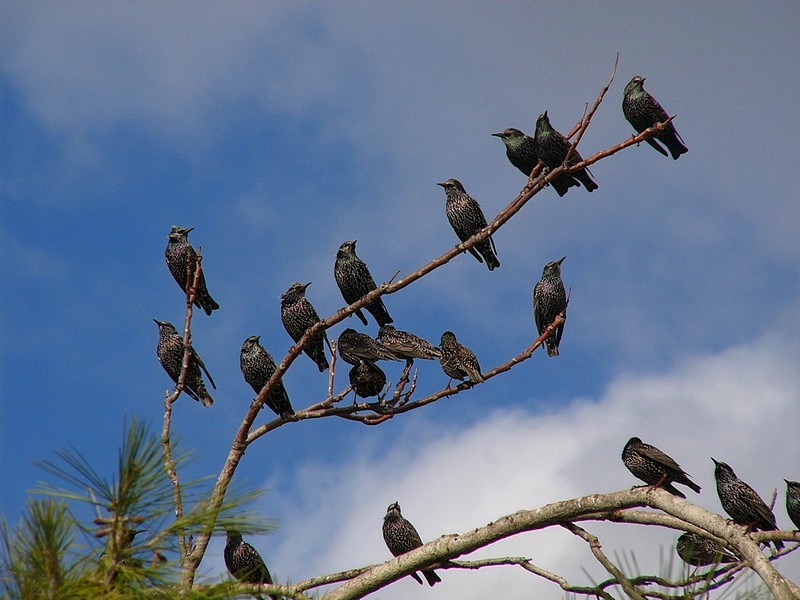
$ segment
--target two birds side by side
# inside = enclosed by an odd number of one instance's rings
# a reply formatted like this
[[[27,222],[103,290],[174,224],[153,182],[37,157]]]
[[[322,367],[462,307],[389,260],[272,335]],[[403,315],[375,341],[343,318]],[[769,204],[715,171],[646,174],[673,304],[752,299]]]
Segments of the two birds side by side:
[[[779,531],[775,515],[753,488],[739,478],[728,464],[712,458],[715,468],[714,473],[718,498],[723,509],[734,523],[755,531]],[[654,487],[660,487],[681,499],[687,497],[672,484],[685,485],[697,493],[702,492],[700,488],[678,464],[675,460],[654,446],[644,442],[639,437],[632,437],[624,446],[621,457],[624,464],[635,477]],[[701,566],[718,562],[730,562],[728,553],[720,553],[719,543],[692,534],[679,538],[678,553],[685,562],[697,566]],[[794,524],[800,529],[800,484],[787,480],[786,502],[787,513]],[[776,540],[771,542],[777,551],[783,548],[783,542]],[[714,559],[707,562],[708,556]]]

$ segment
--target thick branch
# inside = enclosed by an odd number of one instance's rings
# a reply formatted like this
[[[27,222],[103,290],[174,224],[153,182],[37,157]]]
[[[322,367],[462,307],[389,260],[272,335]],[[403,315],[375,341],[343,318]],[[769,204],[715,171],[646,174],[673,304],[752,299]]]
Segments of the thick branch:
[[[793,597],[788,586],[751,539],[737,526],[728,526],[721,517],[673,496],[664,490],[645,487],[606,494],[596,494],[550,504],[537,509],[520,511],[503,517],[485,526],[460,534],[445,535],[413,551],[373,567],[324,596],[325,600],[342,600],[361,597],[382,588],[410,572],[452,560],[510,536],[547,527],[581,520],[587,514],[607,514],[643,506],[656,508],[725,540],[734,548],[761,577],[778,600],[788,600]]]

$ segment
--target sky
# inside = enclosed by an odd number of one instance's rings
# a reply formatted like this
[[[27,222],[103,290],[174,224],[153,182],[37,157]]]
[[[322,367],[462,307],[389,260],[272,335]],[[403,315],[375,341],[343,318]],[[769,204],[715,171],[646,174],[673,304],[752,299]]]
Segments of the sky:
[[[572,298],[559,359],[540,354],[482,386],[374,427],[333,419],[287,424],[249,447],[234,481],[266,491],[253,510],[277,522],[275,531],[251,538],[278,580],[291,581],[389,559],[380,531],[385,507],[397,500],[425,540],[470,529],[519,509],[637,484],[618,458],[626,440],[635,434],[673,456],[704,489],[690,500],[719,513],[711,457],[726,461],[768,501],[777,488],[776,521],[787,529],[783,479],[800,480],[800,240],[800,204],[793,173],[800,162],[797,109],[800,6],[789,1],[757,5],[646,3],[636,11],[618,2],[522,3],[16,3],[3,1],[0,28],[0,170],[2,269],[0,337],[0,511],[12,524],[20,518],[28,492],[47,476],[32,463],[76,446],[103,472],[112,475],[125,420],[135,416],[159,428],[169,380],[156,359],[157,329],[152,319],[182,323],[184,299],[163,262],[170,226],[194,227],[189,240],[201,248],[208,289],[222,307],[210,317],[194,313],[193,342],[217,382],[216,403],[209,410],[183,396],[175,406],[174,434],[196,456],[183,477],[218,473],[253,394],[238,370],[238,348],[252,334],[279,360],[292,345],[279,320],[279,297],[293,281],[312,282],[307,295],[323,317],[344,305],[332,275],[336,249],[352,238],[377,281],[411,272],[455,245],[438,182],[457,177],[490,219],[517,195],[526,178],[508,163],[501,141],[489,135],[512,126],[532,134],[537,116],[546,109],[555,128],[568,132],[607,81],[619,52],[617,77],[579,145],[584,157],[621,141],[633,133],[620,110],[623,85],[637,73],[671,115],[690,152],[674,162],[642,144],[592,166],[598,191],[573,190],[562,199],[546,188],[494,236],[501,267],[492,272],[466,254],[385,301],[397,327],[436,342],[447,328],[476,352],[484,371],[503,363],[536,338],[530,295],[545,263],[567,255],[561,268]],[[526,534],[483,551],[480,556],[521,554],[581,585],[602,574],[584,546],[561,530]],[[561,598],[558,587],[510,566],[474,572],[447,571],[426,598],[466,598],[501,590],[504,598]],[[677,535],[634,526],[590,526],[610,553],[633,550],[643,571],[656,571]],[[283,379],[296,410],[324,399],[328,378],[302,356]],[[448,383],[436,363],[419,364],[418,398]],[[214,539],[201,568],[204,578],[221,577],[223,539]],[[408,578],[373,596],[398,600],[420,591]],[[800,556],[780,562],[783,573],[800,580]],[[376,335],[352,318],[332,328],[331,337],[349,326]],[[396,382],[400,367],[389,365],[386,374]]]

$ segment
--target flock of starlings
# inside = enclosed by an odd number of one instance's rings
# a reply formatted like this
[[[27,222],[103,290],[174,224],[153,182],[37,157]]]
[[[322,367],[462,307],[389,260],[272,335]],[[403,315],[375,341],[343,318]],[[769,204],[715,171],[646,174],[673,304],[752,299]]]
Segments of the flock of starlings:
[[[338,355],[352,366],[348,378],[357,397],[378,397],[386,384],[386,375],[375,362],[382,360],[438,359],[448,378],[480,383],[484,381],[476,354],[458,342],[452,331],[443,332],[438,348],[414,334],[396,329],[381,297],[364,306],[380,326],[376,339],[347,327],[337,340]],[[494,135],[503,140],[509,161],[528,177],[540,160],[548,170],[562,166],[570,148],[570,141],[551,126],[546,112],[538,117],[534,138],[512,127]],[[736,476],[728,464],[714,460],[716,485],[721,505],[734,522],[758,531],[778,530],[774,514],[753,489]],[[633,436],[623,448],[622,461],[636,478],[685,499],[685,495],[672,484],[682,484],[699,493],[700,489],[669,455]],[[547,263],[533,291],[533,316],[540,335],[568,305],[561,274],[563,258]],[[480,206],[455,178],[441,183],[446,195],[446,215],[459,240],[463,243],[488,225]],[[365,263],[355,254],[356,241],[346,241],[339,247],[334,266],[334,277],[346,303],[352,304],[377,287]],[[237,532],[229,530],[223,557],[228,569],[237,580],[247,583],[273,583],[269,571],[257,551]],[[644,78],[636,76],[625,86],[622,105],[624,116],[638,133],[668,119],[667,112],[643,87]],[[295,343],[321,318],[304,295],[309,284],[293,283],[281,297],[281,321]],[[192,228],[172,227],[164,257],[171,273],[184,292],[192,286],[197,255],[187,238]],[[246,338],[240,351],[240,366],[245,379],[257,395],[277,368],[272,356],[260,343],[259,335]],[[677,553],[688,565],[704,566],[740,560],[714,540],[692,533],[685,533],[677,541]],[[389,505],[383,524],[383,537],[391,553],[396,557],[423,545],[415,527],[402,516],[398,502]],[[160,329],[157,353],[160,363],[175,383],[179,380],[184,354],[183,338],[169,322],[156,321]],[[204,383],[201,369],[214,389],[215,384],[199,356],[192,347],[183,392],[208,407],[214,402]],[[589,193],[599,187],[585,168],[553,178],[549,183],[560,197],[572,187],[584,186]],[[645,141],[663,155],[669,156],[659,141],[666,146],[673,159],[688,151],[671,122],[661,133]],[[278,381],[264,402],[282,419],[291,419],[294,412],[282,381]],[[322,372],[330,367],[323,346],[329,342],[324,329],[302,349]],[[491,235],[468,250],[491,271],[500,266]],[[790,519],[800,530],[800,483],[787,480],[786,507]],[[194,304],[209,315],[220,306],[210,296],[201,270]],[[563,329],[562,323],[545,342],[548,356],[558,356]],[[421,571],[430,586],[442,580],[432,569]],[[583,160],[574,148],[566,163],[569,167]],[[365,326],[369,323],[360,308],[354,312]],[[772,541],[777,551],[784,547],[781,541]],[[417,572],[409,574],[422,585]]]

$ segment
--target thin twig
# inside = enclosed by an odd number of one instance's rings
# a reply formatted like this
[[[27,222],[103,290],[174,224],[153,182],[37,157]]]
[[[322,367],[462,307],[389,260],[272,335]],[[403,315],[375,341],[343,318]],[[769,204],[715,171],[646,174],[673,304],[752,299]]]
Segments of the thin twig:
[[[562,526],[588,543],[590,550],[600,564],[619,582],[626,594],[635,600],[645,600],[639,591],[621,571],[618,567],[615,566],[601,550],[601,545],[598,538],[584,529],[570,522],[565,522]]]

